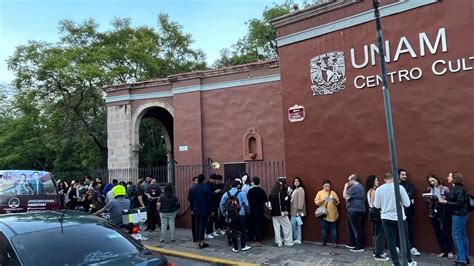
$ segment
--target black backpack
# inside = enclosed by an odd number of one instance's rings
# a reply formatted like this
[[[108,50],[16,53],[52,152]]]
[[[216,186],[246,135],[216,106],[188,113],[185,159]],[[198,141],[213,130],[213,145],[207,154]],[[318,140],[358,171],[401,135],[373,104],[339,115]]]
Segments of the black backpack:
[[[467,199],[466,202],[467,200],[468,211],[474,211],[474,196],[466,194],[467,195]]]
[[[240,192],[241,191],[238,191],[233,195],[232,196],[228,190],[227,195],[227,199],[224,206],[225,214],[226,217],[229,218],[237,218],[239,215],[240,210],[241,206],[240,205],[237,197]]]

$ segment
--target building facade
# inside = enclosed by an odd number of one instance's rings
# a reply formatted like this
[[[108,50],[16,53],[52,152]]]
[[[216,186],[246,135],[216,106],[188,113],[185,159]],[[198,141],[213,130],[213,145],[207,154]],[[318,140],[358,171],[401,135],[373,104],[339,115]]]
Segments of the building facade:
[[[385,172],[391,172],[380,73],[380,57],[377,46],[372,1],[331,1],[278,18],[273,23],[278,32],[279,62],[263,62],[229,68],[177,75],[166,79],[109,87],[107,93],[109,168],[138,167],[138,131],[140,120],[147,115],[159,118],[167,135],[168,159],[183,164],[199,164],[207,158],[223,163],[262,160],[284,160],[288,178],[300,176],[305,184],[308,213],[315,212],[314,198],[324,179],[331,180],[335,191],[342,197],[343,186],[350,174],[355,173],[364,181],[367,175],[374,174],[381,178]],[[450,171],[456,170],[464,174],[467,191],[474,195],[474,144],[474,36],[470,33],[474,25],[474,0],[427,0],[405,1],[384,0],[381,9],[385,52],[399,167],[408,169],[409,179],[416,187],[415,208],[415,246],[422,250],[437,251],[434,232],[429,224],[428,211],[421,195],[428,186],[426,176],[433,172],[444,179]],[[320,237],[320,223],[310,214],[303,227],[304,240],[318,241]],[[345,203],[341,203],[338,226],[339,242],[344,243],[347,239]],[[367,218],[364,224],[366,245],[370,245],[370,228]],[[471,236],[474,230],[470,222],[467,230]]]
[[[301,176],[306,186],[309,213],[315,210],[313,200],[324,179],[332,180],[335,191],[342,197],[343,186],[350,174],[355,173],[364,180],[368,175],[374,174],[381,178],[385,172],[390,172],[390,164],[380,72],[380,60],[377,47],[372,1],[329,1],[327,3],[294,13],[276,20],[273,25],[277,28],[278,36],[283,112],[295,105],[304,106],[306,118],[301,122],[290,122],[284,117],[285,156],[287,176]],[[470,177],[474,175],[474,110],[471,106],[474,101],[474,37],[469,33],[474,26],[474,1],[449,1],[417,0],[413,1],[383,1],[380,8],[385,44],[387,68],[399,167],[408,170],[410,181],[416,186],[415,211],[415,246],[424,250],[437,251],[435,236],[430,224],[427,207],[421,195],[428,186],[426,178],[429,173],[435,173],[444,179],[450,171],[457,170],[464,174],[467,190],[474,194],[474,181]],[[319,240],[320,226],[312,217],[307,217],[312,221],[305,223],[303,236],[307,239]],[[339,239],[343,244],[348,239],[345,223],[347,218],[344,203],[340,206]],[[366,244],[370,244],[370,228],[367,218],[364,227]],[[470,234],[474,232],[472,226],[467,226]]]

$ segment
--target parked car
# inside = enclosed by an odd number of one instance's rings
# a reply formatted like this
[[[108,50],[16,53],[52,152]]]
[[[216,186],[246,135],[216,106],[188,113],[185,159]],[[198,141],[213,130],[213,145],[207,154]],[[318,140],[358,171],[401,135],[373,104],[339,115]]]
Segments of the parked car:
[[[57,187],[53,176],[50,172],[31,170],[0,170],[0,214],[4,213],[19,212],[38,210],[55,210],[60,208],[59,195],[58,197]]]
[[[71,211],[47,211],[40,211],[6,214],[0,215],[0,265],[87,265],[91,264],[102,265],[167,265],[167,258],[162,255],[144,248],[141,243],[135,240],[125,231],[102,219],[83,212]]]

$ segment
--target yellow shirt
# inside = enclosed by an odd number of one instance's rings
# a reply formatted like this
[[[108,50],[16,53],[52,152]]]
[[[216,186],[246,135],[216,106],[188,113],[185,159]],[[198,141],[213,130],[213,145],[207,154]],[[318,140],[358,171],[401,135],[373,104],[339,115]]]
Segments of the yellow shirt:
[[[340,201],[337,195],[334,191],[330,190],[330,194],[323,189],[318,192],[314,200],[315,203],[318,207],[326,204],[325,198],[329,196],[329,197],[335,199],[332,201],[327,202],[326,209],[327,207],[328,215],[323,219],[329,222],[333,222],[337,220],[339,215],[337,207]]]

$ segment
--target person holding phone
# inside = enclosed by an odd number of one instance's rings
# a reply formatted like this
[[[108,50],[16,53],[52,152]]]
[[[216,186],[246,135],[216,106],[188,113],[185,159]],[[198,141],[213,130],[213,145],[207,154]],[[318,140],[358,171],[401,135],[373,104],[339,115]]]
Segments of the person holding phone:
[[[323,189],[318,192],[315,197],[314,201],[317,206],[321,206],[322,204],[326,204],[327,213],[326,217],[320,219],[322,228],[321,237],[322,241],[321,246],[325,246],[327,243],[327,232],[329,231],[333,247],[336,248],[338,247],[337,243],[337,239],[336,222],[339,216],[338,210],[337,206],[339,205],[340,201],[338,196],[335,191],[331,189],[331,182],[328,180],[323,180]]]

